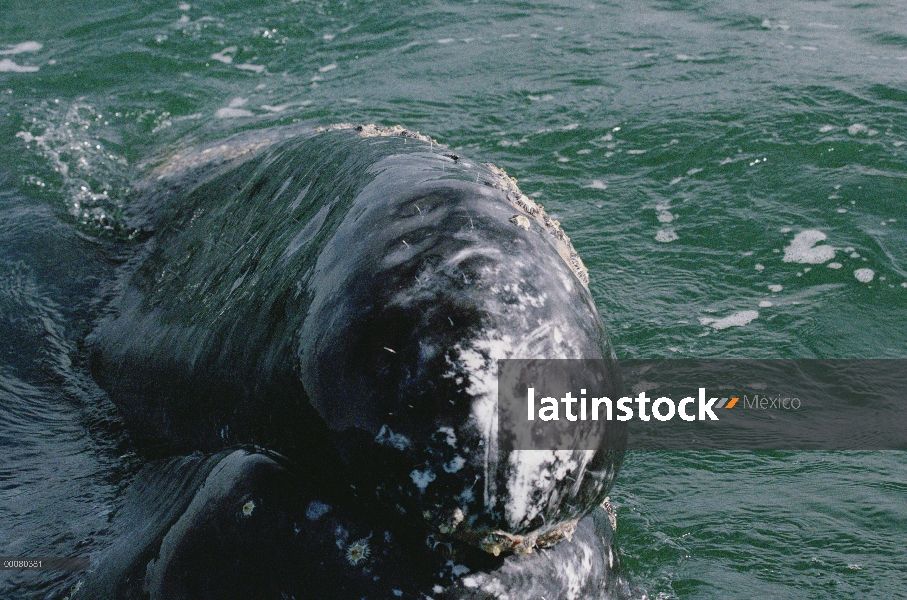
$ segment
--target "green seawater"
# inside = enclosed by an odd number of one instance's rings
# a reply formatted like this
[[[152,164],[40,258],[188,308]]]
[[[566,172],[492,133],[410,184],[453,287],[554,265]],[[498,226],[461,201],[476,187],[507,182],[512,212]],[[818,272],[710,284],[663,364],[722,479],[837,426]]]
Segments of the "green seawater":
[[[471,158],[493,162],[518,179],[521,188],[563,224],[590,270],[591,288],[620,358],[907,358],[907,6],[902,2],[817,1],[509,1],[493,2],[369,1],[44,1],[2,0],[0,4],[0,195],[4,207],[49,213],[88,240],[127,236],[120,213],[129,204],[128,186],[147,164],[181,146],[247,129],[297,122],[401,124],[426,134]],[[902,452],[787,452],[630,452],[611,497],[618,509],[617,537],[627,574],[653,598],[907,598],[907,456]],[[116,453],[100,442],[59,444],[65,458],[39,476],[23,477],[21,463],[0,465],[0,554],[53,549],[87,538],[85,547],[100,552],[111,542],[106,520],[120,489],[111,474]],[[90,438],[94,430],[71,409],[46,427],[71,441]],[[55,289],[52,276],[41,284],[57,299],[45,311],[50,322],[73,323],[64,299],[83,288]],[[9,244],[0,260],[0,288],[8,291],[18,264]],[[62,573],[41,592],[61,598],[79,576]],[[19,575],[0,589],[14,595],[28,580]],[[40,396],[40,391],[17,389],[2,398]],[[47,266],[67,250],[47,246]],[[77,326],[58,338],[74,340]]]

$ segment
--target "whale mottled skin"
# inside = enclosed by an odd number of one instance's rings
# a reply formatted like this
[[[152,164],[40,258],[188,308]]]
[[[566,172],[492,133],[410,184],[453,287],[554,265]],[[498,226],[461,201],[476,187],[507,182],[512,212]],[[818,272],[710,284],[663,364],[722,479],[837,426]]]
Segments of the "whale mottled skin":
[[[571,598],[576,599],[626,598],[632,592],[622,575],[613,543],[613,529],[606,510],[598,507],[580,521],[572,538],[545,551],[526,556],[495,557],[474,548],[432,536],[380,510],[364,510],[353,492],[340,496],[279,455],[247,450],[157,460],[141,473],[125,511],[132,519],[133,527],[121,533],[121,540],[79,591],[83,598],[149,598],[160,600],[183,598],[256,599],[310,598],[411,599]]]
[[[194,452],[213,453],[246,444],[269,449],[289,464],[340,482],[343,491],[406,529],[492,555],[527,554],[569,538],[609,492],[622,460],[626,432],[617,424],[595,424],[598,446],[559,450],[513,450],[500,443],[495,384],[497,360],[508,358],[587,358],[607,361],[612,387],[620,382],[608,336],[588,290],[586,270],[563,231],[499,169],[462,158],[422,136],[400,129],[338,126],[324,131],[295,127],[248,134],[176,156],[136,190],[134,217],[143,238],[105,298],[109,308],[88,339],[93,374],[119,408],[135,441],[150,459]],[[147,571],[146,587],[175,580],[157,567]],[[189,517],[184,532],[198,531],[200,516]],[[464,578],[459,597],[476,597]]]

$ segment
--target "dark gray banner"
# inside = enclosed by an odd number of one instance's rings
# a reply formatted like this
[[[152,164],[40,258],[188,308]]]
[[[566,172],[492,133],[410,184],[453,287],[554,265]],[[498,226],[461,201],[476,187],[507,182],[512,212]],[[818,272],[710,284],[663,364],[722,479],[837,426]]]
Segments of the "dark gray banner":
[[[636,360],[616,362],[589,360],[499,360],[498,396],[499,440],[506,448],[543,450],[619,448],[625,437],[628,450],[798,450],[907,450],[907,360],[877,359],[853,360],[695,360]]]

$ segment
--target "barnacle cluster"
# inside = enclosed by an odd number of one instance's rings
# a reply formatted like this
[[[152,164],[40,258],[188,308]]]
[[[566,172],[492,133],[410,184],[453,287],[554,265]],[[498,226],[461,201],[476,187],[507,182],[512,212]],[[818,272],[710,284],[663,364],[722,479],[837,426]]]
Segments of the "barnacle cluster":
[[[518,215],[511,217],[511,222],[525,229],[529,229],[530,223],[528,217],[537,222],[553,239],[554,245],[562,259],[566,262],[578,279],[587,287],[589,283],[588,271],[565,232],[561,229],[559,221],[550,218],[543,207],[522,193],[517,185],[516,179],[512,178],[502,169],[491,163],[485,163],[493,175],[490,185],[495,188],[507,193],[508,202],[527,216]]]

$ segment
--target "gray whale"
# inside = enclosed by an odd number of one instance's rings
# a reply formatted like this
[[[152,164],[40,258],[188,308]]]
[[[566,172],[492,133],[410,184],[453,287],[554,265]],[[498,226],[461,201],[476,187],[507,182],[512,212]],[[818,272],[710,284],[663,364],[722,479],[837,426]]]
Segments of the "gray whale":
[[[155,597],[193,597],[218,582],[235,581],[219,594],[267,584],[260,571],[213,579],[187,573],[187,565],[226,547],[216,564],[237,564],[235,552],[266,539],[210,525],[221,517],[236,526],[271,520],[274,546],[299,559],[318,585],[305,585],[292,569],[285,584],[301,595],[346,597],[358,584],[369,597],[396,597],[502,597],[545,589],[551,597],[594,597],[608,587],[623,589],[601,505],[613,483],[623,456],[625,430],[608,425],[596,450],[522,451],[499,445],[493,381],[498,358],[615,358],[590,292],[585,268],[563,231],[499,169],[463,158],[407,130],[341,125],[322,130],[293,127],[251,133],[176,155],[136,189],[133,219],[143,234],[106,295],[107,311],[88,338],[92,373],[119,409],[138,448],[161,470],[177,455],[201,453],[206,480],[184,476],[172,511],[132,541],[134,552],[112,557],[96,577],[128,596],[136,589]],[[336,506],[330,532],[306,517],[307,506]],[[389,568],[395,555],[407,558],[410,569]],[[344,563],[360,569],[345,579],[339,572]],[[367,550],[349,545],[359,530]],[[320,561],[312,548],[331,548]]]

